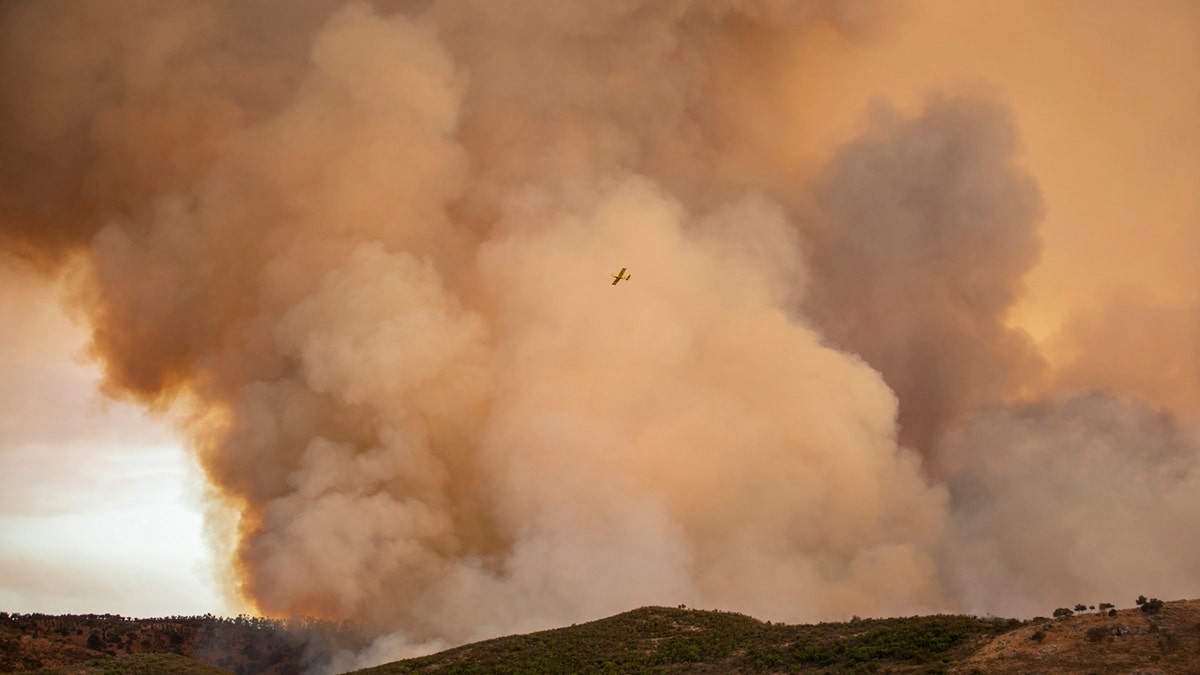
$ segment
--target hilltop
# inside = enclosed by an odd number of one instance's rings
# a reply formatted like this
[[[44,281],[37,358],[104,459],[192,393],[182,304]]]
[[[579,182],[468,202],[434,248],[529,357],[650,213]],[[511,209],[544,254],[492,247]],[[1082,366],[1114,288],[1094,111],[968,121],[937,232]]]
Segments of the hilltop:
[[[867,664],[881,664],[894,673],[922,673],[968,656],[1004,631],[1024,624],[1015,620],[987,620],[962,616],[933,616],[800,625],[772,624],[740,614],[716,611],[647,607],[597,621],[569,627],[475,643],[422,658],[411,659],[355,672],[359,675],[395,675],[411,673],[693,673],[788,672],[800,670],[844,670]]]
[[[427,656],[356,671],[356,675],[491,673],[836,673],[846,672],[979,674],[1104,672],[1193,673],[1200,671],[1200,600],[1151,603],[1141,608],[1080,613],[1052,619],[1014,620],[945,615],[798,625],[770,623],[732,612],[679,608],[645,607],[588,623],[477,642]],[[366,647],[365,638],[341,625],[316,622],[288,623],[249,618],[177,617],[166,619],[126,619],[109,615],[61,616],[0,614],[0,672],[38,672],[44,675],[141,674],[172,672],[188,675],[254,674],[300,675],[306,663],[318,663],[334,649]]]
[[[1200,601],[1176,601],[1142,608],[1080,613],[1057,618],[1026,621],[952,616],[932,616],[800,625],[772,624],[734,613],[651,607],[572,627],[495,639],[360,671],[355,675],[397,675],[415,673],[703,673],[942,673],[968,675],[984,673],[1071,673],[1082,672],[1197,673],[1200,669]]]

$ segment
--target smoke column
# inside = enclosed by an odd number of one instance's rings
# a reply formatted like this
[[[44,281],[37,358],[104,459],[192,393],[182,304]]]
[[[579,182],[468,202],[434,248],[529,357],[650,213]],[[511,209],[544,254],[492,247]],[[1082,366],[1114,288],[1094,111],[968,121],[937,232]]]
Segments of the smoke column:
[[[1007,321],[1041,255],[1045,198],[1021,157],[1020,132],[1001,92],[951,87],[906,106],[864,101],[836,142],[769,107],[828,61],[833,72],[920,14],[915,7],[866,2],[347,3],[127,2],[111,5],[49,0],[7,3],[0,12],[0,239],[8,252],[42,269],[72,271],[71,306],[90,326],[107,393],[177,415],[220,502],[238,513],[230,557],[232,585],[262,612],[359,619],[390,635],[373,658],[591,618],[650,603],[713,606],[789,621],[956,610],[1023,614],[1132,589],[1135,556],[1147,556],[1161,596],[1191,593],[1200,551],[1178,546],[1177,527],[1194,519],[1196,435],[1168,406],[1190,398],[1099,374],[1091,355],[1076,353],[1057,372],[1030,337]],[[810,88],[804,104],[835,111],[837,95]],[[634,279],[612,288],[607,275],[625,265]],[[1098,565],[1106,541],[1125,552]],[[1117,533],[1107,540],[1093,533],[1099,522]],[[1083,531],[1074,549],[1054,547]]]
[[[904,120],[892,109],[877,110],[878,123],[859,139],[843,147],[818,180],[818,199],[828,220],[813,235],[817,279],[809,299],[810,311],[834,341],[859,354],[880,371],[900,399],[900,438],[906,445],[928,450],[938,432],[986,402],[1003,400],[1037,377],[1040,363],[1031,339],[1006,325],[1006,313],[1020,294],[1023,276],[1036,263],[1040,243],[1035,229],[1041,214],[1041,200],[1034,179],[1013,164],[1015,141],[1012,125],[1002,110],[980,99],[934,100],[920,119]]]

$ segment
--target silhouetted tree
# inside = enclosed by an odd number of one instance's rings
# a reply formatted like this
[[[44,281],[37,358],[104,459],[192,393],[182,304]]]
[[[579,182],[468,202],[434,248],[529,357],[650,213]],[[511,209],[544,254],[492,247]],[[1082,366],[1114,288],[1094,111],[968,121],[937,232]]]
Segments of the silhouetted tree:
[[[1151,614],[1157,613],[1163,608],[1164,602],[1156,598],[1153,598],[1148,601],[1141,604],[1142,611]]]
[[[1052,615],[1056,618],[1060,618],[1070,616],[1072,616],[1074,613],[1071,609],[1064,607],[1055,609]]]

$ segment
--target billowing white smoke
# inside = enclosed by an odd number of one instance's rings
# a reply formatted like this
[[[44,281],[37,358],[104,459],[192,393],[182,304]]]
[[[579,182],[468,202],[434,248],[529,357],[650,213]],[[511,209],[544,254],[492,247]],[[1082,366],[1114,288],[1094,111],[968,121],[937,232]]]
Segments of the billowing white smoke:
[[[336,442],[317,430],[287,470],[285,491],[265,504],[261,529],[247,547],[251,593],[267,607],[302,607],[411,627],[418,635],[462,639],[486,630],[541,626],[605,614],[645,602],[717,605],[796,619],[848,611],[888,611],[942,606],[929,550],[941,527],[943,495],[920,479],[917,461],[893,443],[894,398],[875,373],[855,358],[820,345],[816,334],[781,311],[799,261],[796,237],[778,208],[751,197],[688,223],[685,209],[645,178],[628,176],[563,192],[531,189],[505,208],[492,237],[478,248],[481,311],[465,309],[446,289],[432,264],[367,243],[352,253],[277,324],[280,352],[297,360],[295,387],[348,410],[374,434],[370,442]],[[615,288],[596,273],[618,259],[637,271],[636,284]]]

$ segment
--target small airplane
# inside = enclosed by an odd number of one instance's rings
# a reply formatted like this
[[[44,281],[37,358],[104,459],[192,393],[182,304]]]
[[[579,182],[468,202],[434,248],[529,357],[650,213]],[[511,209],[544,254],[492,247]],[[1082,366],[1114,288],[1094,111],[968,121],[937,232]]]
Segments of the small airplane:
[[[618,273],[611,275],[615,278],[611,285],[616,285],[622,280],[630,280],[632,275],[626,274],[626,268],[623,267]]]

